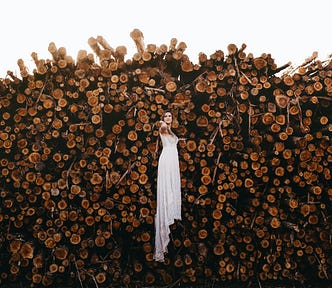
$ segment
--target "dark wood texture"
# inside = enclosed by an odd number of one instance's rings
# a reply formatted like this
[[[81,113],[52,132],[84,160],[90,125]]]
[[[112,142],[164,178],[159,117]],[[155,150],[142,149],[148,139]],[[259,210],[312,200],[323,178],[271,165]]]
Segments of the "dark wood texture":
[[[101,35],[87,40],[94,54],[81,50],[75,61],[53,43],[48,47],[53,59],[43,60],[33,53],[36,68],[30,73],[22,60],[18,61],[21,74],[18,78],[11,71],[0,83],[0,153],[0,287],[13,282],[29,284],[33,287],[62,287],[69,285],[80,287],[117,287],[162,286],[174,283],[193,284],[201,278],[219,282],[262,282],[270,280],[289,280],[297,282],[332,280],[332,196],[331,173],[332,151],[332,60],[320,61],[315,54],[299,67],[293,68],[288,64],[278,67],[270,54],[258,56],[245,52],[246,46],[228,45],[226,54],[219,49],[209,57],[201,52],[196,65],[185,54],[186,44],[172,38],[169,45],[144,45],[143,33],[135,29],[131,34],[138,52],[126,61],[126,47],[112,48]],[[154,217],[156,210],[156,175],[160,146],[157,127],[162,111],[171,108],[175,117],[174,129],[179,137],[187,139],[178,142],[182,182],[182,221],[172,226],[172,235],[166,262],[162,264],[153,261],[154,231]]]

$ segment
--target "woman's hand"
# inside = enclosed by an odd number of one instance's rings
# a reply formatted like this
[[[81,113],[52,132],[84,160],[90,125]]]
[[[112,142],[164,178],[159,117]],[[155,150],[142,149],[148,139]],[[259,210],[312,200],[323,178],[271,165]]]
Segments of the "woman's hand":
[[[159,121],[160,125],[159,131],[162,133],[166,133],[167,131],[168,126],[167,125],[164,121],[160,120],[162,121]]]
[[[156,127],[160,128],[162,125],[167,125],[164,121],[160,120],[161,121],[156,122]]]

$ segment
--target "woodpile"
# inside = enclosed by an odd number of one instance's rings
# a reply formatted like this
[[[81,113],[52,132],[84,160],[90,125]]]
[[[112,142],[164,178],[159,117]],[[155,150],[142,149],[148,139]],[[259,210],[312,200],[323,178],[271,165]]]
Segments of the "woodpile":
[[[75,61],[64,49],[50,42],[49,49],[52,59],[39,59],[36,53],[31,54],[37,67],[30,73],[22,60],[18,61],[20,78],[9,71],[5,78],[0,80],[0,147],[1,151],[0,202],[0,287],[8,287],[13,283],[29,283],[29,287],[136,287],[161,286],[173,284],[192,285],[203,279],[219,282],[261,283],[274,280],[298,283],[332,280],[332,187],[331,174],[332,152],[332,60],[320,61],[315,53],[300,66],[294,68],[289,64],[278,67],[270,54],[264,53],[258,57],[245,52],[246,46],[227,45],[227,53],[218,50],[209,57],[201,52],[195,65],[185,53],[186,44],[172,38],[169,45],[144,44],[143,34],[136,29],[130,34],[137,47],[137,52],[127,61],[125,47],[112,48],[102,36],[87,40],[94,54],[81,50]],[[179,142],[179,151],[182,185],[183,220],[172,227],[171,241],[165,263],[153,262],[154,230],[154,217],[156,209],[156,175],[159,146],[157,124],[165,107],[171,109],[176,117],[174,128],[178,136],[187,139]]]

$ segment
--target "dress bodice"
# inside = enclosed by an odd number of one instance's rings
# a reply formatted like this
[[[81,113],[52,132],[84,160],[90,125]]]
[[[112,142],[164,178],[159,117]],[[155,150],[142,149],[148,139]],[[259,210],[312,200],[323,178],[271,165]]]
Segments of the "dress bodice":
[[[169,147],[173,147],[177,145],[178,141],[178,137],[175,135],[170,135],[160,134],[161,139],[163,147],[164,148]]]

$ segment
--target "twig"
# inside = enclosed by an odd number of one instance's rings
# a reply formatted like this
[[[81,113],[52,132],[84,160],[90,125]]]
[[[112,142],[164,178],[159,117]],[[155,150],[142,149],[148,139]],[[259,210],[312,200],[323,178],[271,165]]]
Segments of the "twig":
[[[103,129],[103,114],[102,103],[99,104],[100,109],[100,113],[99,111],[101,125],[100,128]]]
[[[248,126],[248,139],[249,141],[251,137],[250,132],[251,134],[251,116],[252,116],[250,111],[247,112],[249,112],[248,115],[249,113]],[[250,106],[249,108],[251,109],[251,104],[249,104]]]
[[[111,183],[109,175],[109,170],[107,170],[106,173],[105,177],[106,191],[108,191],[110,186],[111,186]],[[105,169],[107,169],[106,167]]]
[[[116,186],[119,185],[124,178],[131,170],[134,166],[136,162],[135,160],[130,166],[120,178],[116,184]]]
[[[146,86],[143,88],[148,91],[154,91],[158,92],[165,93],[165,90],[157,88]]]
[[[332,101],[332,97],[319,96],[315,95],[310,96],[306,95],[304,95],[300,97],[300,100],[307,99],[305,100],[312,98],[312,97],[316,97],[316,98],[325,100],[330,101]]]
[[[235,66],[237,73],[237,77],[240,77],[240,73],[237,61],[237,59],[235,56],[234,59]]]
[[[83,288],[83,285],[80,274],[77,264],[75,255],[73,260],[74,262],[74,263],[77,273],[78,279],[80,283],[81,288]]]
[[[327,218],[323,211],[320,211],[323,217],[325,224],[327,222]]]
[[[127,92],[126,91],[123,91],[119,93],[121,94],[128,98],[129,99],[131,99],[131,95]]]
[[[73,161],[67,171],[66,176],[66,185],[67,189],[69,189],[69,185],[68,181],[69,175],[71,171],[72,167],[76,160],[76,156]]]
[[[222,152],[219,152],[215,168],[214,169],[212,181],[212,184],[214,184],[217,171],[221,156]]]
[[[181,281],[184,276],[180,277],[179,279],[172,283],[168,285],[164,286],[160,286],[160,288],[170,288],[174,287]],[[143,286],[140,288],[152,288],[156,286],[150,287],[152,286]]]
[[[42,95],[44,90],[47,83],[47,80],[46,80],[39,94],[38,99],[37,98],[35,105],[36,103],[36,106],[39,101],[41,97],[41,95]]]
[[[90,276],[93,280],[94,284],[95,284],[96,288],[99,288],[99,286],[96,280],[94,275],[88,272],[85,273]]]
[[[257,212],[255,212],[254,216],[251,223],[250,228],[252,230],[255,223],[256,218],[257,216]]]
[[[241,73],[250,84],[253,85],[251,80],[248,78],[246,74],[241,71]]]
[[[117,140],[115,144],[114,153],[118,152],[117,151],[117,147],[120,140],[118,136],[117,139]]]
[[[236,276],[238,281],[240,278],[240,262],[238,262]]]
[[[258,276],[257,275],[257,279],[259,287],[262,288],[262,286]]]
[[[219,127],[217,127],[212,134],[210,138],[211,139],[209,144],[211,145],[214,141],[216,136],[219,129]]]
[[[324,269],[324,265],[322,265],[321,261],[315,252],[314,255],[319,264],[319,266],[322,270],[326,279],[329,279],[328,275],[325,268]]]
[[[222,120],[219,124],[218,130],[219,130],[221,137],[223,137],[224,136],[222,131],[221,124],[223,122]]]

